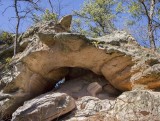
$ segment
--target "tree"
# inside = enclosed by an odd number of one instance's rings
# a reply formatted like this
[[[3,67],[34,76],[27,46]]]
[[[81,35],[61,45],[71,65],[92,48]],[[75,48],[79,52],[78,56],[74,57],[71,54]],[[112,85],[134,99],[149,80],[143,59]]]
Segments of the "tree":
[[[115,28],[113,22],[115,18],[115,15],[113,9],[114,4],[115,6],[115,1],[113,0],[87,0],[84,4],[80,11],[74,11],[74,15],[78,18],[74,19],[73,31],[79,32],[88,36],[94,37],[101,36],[102,36],[113,31]]]
[[[13,38],[14,38],[12,34],[8,32],[4,31],[0,31],[0,41],[9,45],[13,44]]]
[[[5,8],[3,12],[1,13],[3,14],[10,8],[14,9],[15,15],[15,16],[10,18],[14,19],[12,18],[16,19],[15,35],[14,44],[14,56],[17,52],[18,48],[18,41],[19,33],[19,29],[22,19],[26,19],[30,16],[32,16],[35,11],[43,11],[39,5],[37,4],[40,3],[40,0],[15,0],[13,1],[12,1],[11,5]],[[3,5],[3,3],[0,4]]]
[[[46,21],[53,19],[53,20],[58,21],[58,19],[62,16],[61,12],[62,10],[65,6],[62,5],[63,1],[64,0],[55,0],[57,1],[49,0],[16,0],[12,0],[10,6],[6,7],[2,13],[3,14],[10,8],[14,9],[15,15],[15,16],[10,18],[15,19],[16,19],[15,35],[14,48],[14,56],[17,53],[18,49],[18,44],[20,32],[19,31],[20,26],[21,28],[21,23],[25,21],[26,20],[32,21],[31,24],[33,21],[31,20],[34,20],[34,22],[43,21],[43,20]],[[46,5],[50,5],[50,6],[46,11],[46,6],[44,6],[40,3],[45,2]],[[0,0],[0,5],[5,5],[5,0],[3,1]]]
[[[39,14],[33,14],[32,19],[33,22],[36,23],[42,21],[48,21],[53,20],[54,22],[58,22],[59,19],[62,18],[63,14],[62,16],[62,11],[63,11],[65,7],[65,10],[68,5],[64,4],[63,5],[64,0],[54,0],[56,1],[50,0],[46,0],[46,3],[47,1],[49,6],[51,6],[46,9],[45,10],[43,13]]]
[[[158,36],[157,31],[160,31],[160,1],[158,0],[129,0],[131,1],[126,0],[122,0],[123,3],[124,1],[124,5],[128,7],[126,9],[132,16],[134,21],[138,21],[137,24],[139,21],[142,25],[142,22],[140,21],[144,20],[148,22],[146,24],[147,28],[147,32],[150,45],[150,48],[155,50],[156,48],[156,41],[158,40]],[[137,22],[133,22],[135,23]]]
[[[48,21],[52,20],[56,22],[58,22],[58,15],[56,13],[52,12],[50,12],[47,8],[45,11],[45,13],[44,13],[39,16],[35,14],[34,14],[32,18],[33,22],[36,23],[42,21]]]
[[[34,2],[34,0],[14,0],[14,5],[13,5],[16,15],[16,17],[15,17],[17,21],[16,26],[16,34],[15,32],[16,36],[15,34],[14,47],[14,56],[17,52],[18,48],[18,43],[19,29],[20,24],[21,20],[22,19],[26,18],[27,15],[31,13],[31,15],[33,11],[36,10],[41,10],[39,6],[36,4],[41,0],[38,0]],[[20,2],[27,2],[28,6],[25,7],[27,8],[25,8],[21,10],[21,4],[17,4]],[[27,7],[30,6],[33,6],[31,7]]]

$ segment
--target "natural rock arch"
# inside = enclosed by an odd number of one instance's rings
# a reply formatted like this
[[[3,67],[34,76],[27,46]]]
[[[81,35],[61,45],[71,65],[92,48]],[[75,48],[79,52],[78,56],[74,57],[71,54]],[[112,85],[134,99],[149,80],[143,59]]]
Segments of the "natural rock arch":
[[[61,22],[57,24],[54,24],[51,22],[39,25],[26,32],[23,36],[23,41],[21,42],[21,46],[24,50],[23,52],[16,55],[13,60],[11,64],[21,64],[20,68],[19,73],[16,78],[5,87],[2,92],[10,94],[12,98],[6,101],[2,106],[3,109],[5,109],[3,113],[10,115],[25,101],[43,93],[51,89],[53,84],[64,77],[68,74],[68,67],[78,67],[91,70],[98,75],[102,75],[116,88],[123,91],[130,90],[140,85],[145,88],[154,89],[159,89],[160,85],[160,80],[159,76],[160,72],[160,63],[158,58],[158,54],[139,46],[136,42],[132,36],[125,32],[121,31],[116,31],[109,35],[99,38],[95,38],[89,39],[82,35],[68,32],[68,26],[65,21],[61,20]],[[69,24],[71,22],[66,22]]]

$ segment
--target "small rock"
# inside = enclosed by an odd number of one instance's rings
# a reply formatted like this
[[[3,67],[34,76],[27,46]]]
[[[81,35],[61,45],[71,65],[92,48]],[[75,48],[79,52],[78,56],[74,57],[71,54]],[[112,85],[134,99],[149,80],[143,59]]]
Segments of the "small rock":
[[[87,89],[87,90],[91,95],[95,97],[98,93],[102,91],[102,87],[98,82],[94,82],[90,84],[89,85]]]

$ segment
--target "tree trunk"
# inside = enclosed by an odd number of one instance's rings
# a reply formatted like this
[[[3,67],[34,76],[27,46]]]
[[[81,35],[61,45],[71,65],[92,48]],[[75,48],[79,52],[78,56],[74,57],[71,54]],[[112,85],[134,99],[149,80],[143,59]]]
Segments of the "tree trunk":
[[[152,26],[152,23],[149,23],[148,26],[148,33],[150,44],[150,48],[154,50],[156,49],[155,41],[154,38],[154,34]]]
[[[16,55],[18,48],[18,39],[19,29],[20,19],[17,6],[17,1],[19,0],[14,0],[14,5],[16,16],[17,21],[16,28],[16,32],[14,44],[14,55]]]
[[[153,25],[152,20],[153,22],[153,18],[155,6],[156,2],[155,4],[155,0],[151,0],[150,10],[149,14],[148,27],[148,33],[150,44],[151,49],[155,50],[156,48],[154,37]]]

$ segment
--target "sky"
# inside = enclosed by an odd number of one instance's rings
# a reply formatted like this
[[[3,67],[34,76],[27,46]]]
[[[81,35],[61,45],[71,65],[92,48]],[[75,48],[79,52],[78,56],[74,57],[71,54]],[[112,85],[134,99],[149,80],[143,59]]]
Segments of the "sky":
[[[13,4],[13,0],[0,0],[1,1],[0,8],[0,30],[7,31],[14,33],[15,31],[16,19],[14,18],[15,14],[14,9],[13,7],[6,8],[9,6],[12,6]],[[59,0],[60,1],[61,1],[62,10],[61,12],[62,16],[69,14],[72,14],[72,11],[75,10],[79,10],[82,5],[84,1],[85,0]],[[21,24],[19,31],[22,32],[24,32],[27,28],[33,24],[31,20],[29,19],[22,21]],[[42,0],[41,7],[42,5],[44,9],[50,9],[50,6],[48,2],[45,2],[48,0]],[[52,4],[56,6],[58,5],[58,0],[54,0],[50,0],[54,3]],[[23,8],[23,3],[22,6]],[[59,8],[54,8],[57,9]],[[3,11],[6,10],[5,12]]]

